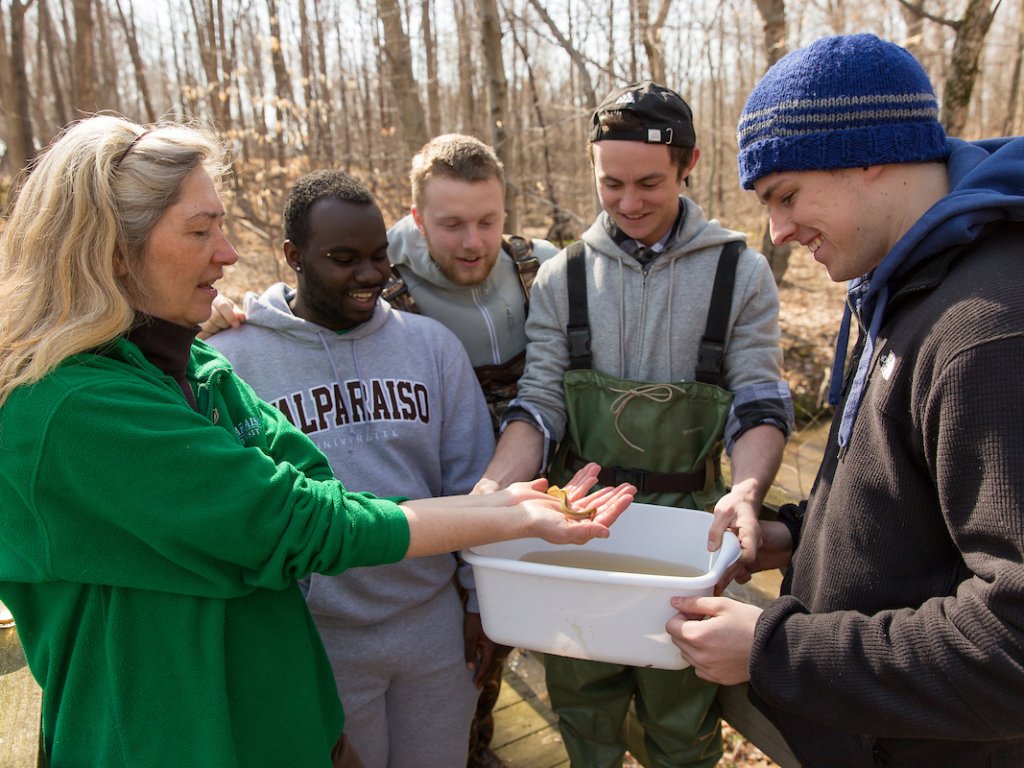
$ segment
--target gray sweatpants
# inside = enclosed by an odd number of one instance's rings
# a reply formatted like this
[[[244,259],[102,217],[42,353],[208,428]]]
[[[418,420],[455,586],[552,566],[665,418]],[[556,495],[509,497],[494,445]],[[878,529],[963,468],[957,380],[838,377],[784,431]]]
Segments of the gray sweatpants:
[[[325,616],[314,616],[333,669],[346,716],[344,731],[367,768],[452,768],[466,765],[470,726],[478,694],[464,658],[463,609],[453,586],[448,586],[433,598],[387,622],[359,628],[346,627]]]

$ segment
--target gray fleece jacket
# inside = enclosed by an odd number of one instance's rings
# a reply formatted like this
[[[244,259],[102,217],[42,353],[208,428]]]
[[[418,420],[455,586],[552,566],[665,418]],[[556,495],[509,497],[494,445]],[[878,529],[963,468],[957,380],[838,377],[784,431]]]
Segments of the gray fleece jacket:
[[[581,236],[586,246],[587,279],[593,368],[608,375],[650,383],[695,379],[699,342],[705,329],[712,288],[722,247],[730,241],[744,241],[743,234],[725,229],[716,220],[707,220],[698,205],[680,196],[685,220],[646,271],[632,255],[625,252],[609,234],[606,212]],[[788,435],[791,407],[788,387],[782,379],[777,289],[765,257],[748,247],[739,258],[725,344],[724,387],[734,393],[733,413],[727,432],[729,443],[752,423],[744,423],[744,413],[757,413],[754,423],[773,423]],[[526,366],[519,383],[519,396],[505,418],[521,418],[524,409],[553,442],[561,440],[567,426],[562,381],[569,362],[566,329],[568,318],[566,251],[541,265],[531,295]]]
[[[381,301],[370,320],[342,335],[294,316],[288,304],[295,290],[279,282],[260,295],[248,293],[243,304],[248,320],[239,328],[221,332],[210,339],[257,394],[278,408],[325,453],[336,476],[348,487],[388,497],[423,498],[469,492],[484,470],[495,446],[487,408],[462,344],[450,331],[431,319],[396,311]],[[308,596],[311,613],[335,617],[351,626],[364,626],[396,617],[406,608],[421,604],[451,584],[457,560],[449,554],[405,560],[391,565],[351,569],[338,576],[313,575]]]
[[[436,319],[456,334],[465,347],[474,367],[503,364],[520,354],[526,346],[525,322],[526,310],[522,287],[512,258],[502,250],[493,271],[484,282],[475,286],[462,286],[451,282],[443,275],[431,257],[425,240],[409,214],[398,222],[388,231],[388,253],[390,261],[402,277],[423,315]],[[547,240],[534,239],[532,253],[542,263],[554,256],[559,250]]]

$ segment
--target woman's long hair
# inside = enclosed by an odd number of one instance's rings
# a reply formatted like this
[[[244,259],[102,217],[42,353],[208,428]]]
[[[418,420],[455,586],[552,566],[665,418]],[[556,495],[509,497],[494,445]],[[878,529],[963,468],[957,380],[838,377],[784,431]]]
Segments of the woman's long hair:
[[[202,167],[218,182],[226,167],[222,144],[207,130],[180,124],[162,124],[147,128],[120,117],[97,115],[72,124],[56,139],[36,163],[16,199],[0,241],[0,406],[15,387],[38,381],[67,357],[99,346],[128,331],[133,321],[133,308],[144,294],[139,278],[148,237],[165,211],[179,199],[184,182],[195,169]]]

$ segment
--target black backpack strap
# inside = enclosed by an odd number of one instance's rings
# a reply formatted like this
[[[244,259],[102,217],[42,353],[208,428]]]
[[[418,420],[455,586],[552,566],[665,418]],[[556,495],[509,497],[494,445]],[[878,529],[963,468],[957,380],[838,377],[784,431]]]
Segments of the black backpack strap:
[[[539,259],[533,255],[533,244],[532,239],[516,235],[504,235],[502,241],[502,248],[513,260],[523,290],[526,307],[528,313],[530,292],[540,265]]]
[[[382,290],[381,295],[392,307],[398,310],[420,314],[420,311],[397,267],[391,265],[391,276]]]
[[[592,365],[591,336],[589,324],[585,248],[583,241],[576,241],[567,248],[567,291],[569,307],[568,325],[566,330],[569,346],[569,370],[591,369]]]
[[[695,377],[698,382],[722,386],[722,361],[724,356],[725,340],[731,308],[736,271],[739,257],[745,246],[743,242],[734,241],[724,245],[719,259],[708,312],[706,328],[699,347],[697,368]]]

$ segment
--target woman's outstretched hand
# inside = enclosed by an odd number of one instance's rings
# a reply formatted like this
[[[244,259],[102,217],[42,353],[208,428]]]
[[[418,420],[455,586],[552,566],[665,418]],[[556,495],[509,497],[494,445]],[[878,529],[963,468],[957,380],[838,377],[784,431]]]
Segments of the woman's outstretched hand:
[[[565,501],[574,512],[593,510],[593,515],[576,517],[565,514],[561,499],[547,494],[549,483],[545,478],[514,484],[501,493],[510,493],[521,506],[531,515],[530,534],[556,544],[569,543],[581,544],[594,538],[606,538],[609,534],[609,527],[632,502],[637,489],[628,483],[591,492],[601,468],[595,463],[589,463],[581,469],[561,488],[565,493]]]

